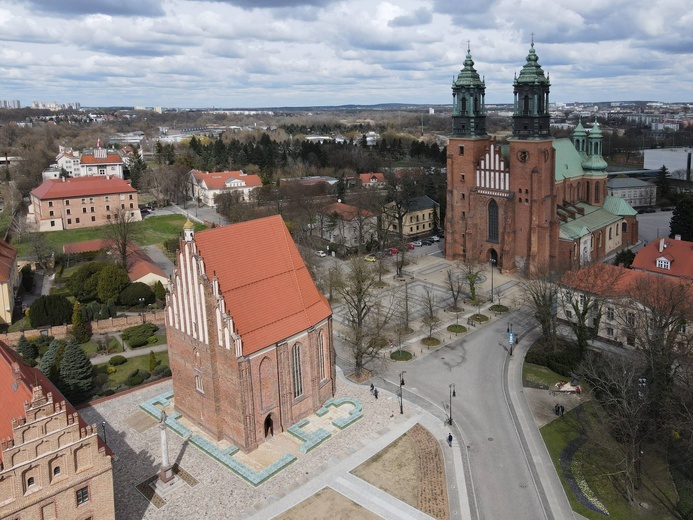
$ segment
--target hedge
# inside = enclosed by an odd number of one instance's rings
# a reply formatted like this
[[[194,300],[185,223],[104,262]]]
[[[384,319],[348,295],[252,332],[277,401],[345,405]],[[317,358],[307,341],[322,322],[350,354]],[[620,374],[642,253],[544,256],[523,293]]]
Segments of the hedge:
[[[149,338],[152,337],[159,328],[154,324],[146,323],[144,324],[135,326],[124,329],[122,335],[124,341],[132,348],[136,348],[145,345],[149,344]]]
[[[136,375],[125,380],[124,384],[130,387],[136,386],[142,384],[144,380],[140,375]]]
[[[127,360],[124,356],[120,355],[117,355],[110,358],[109,363],[110,365],[115,366],[121,365],[127,362]]]

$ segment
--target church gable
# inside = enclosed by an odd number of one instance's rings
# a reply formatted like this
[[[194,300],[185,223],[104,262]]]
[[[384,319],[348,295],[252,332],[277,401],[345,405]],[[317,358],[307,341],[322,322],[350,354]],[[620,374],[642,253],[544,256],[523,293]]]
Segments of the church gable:
[[[501,152],[501,147],[495,143],[492,142],[484,156],[480,160],[476,172],[476,183],[479,188],[484,188],[508,191],[510,190],[510,175],[508,165]]]

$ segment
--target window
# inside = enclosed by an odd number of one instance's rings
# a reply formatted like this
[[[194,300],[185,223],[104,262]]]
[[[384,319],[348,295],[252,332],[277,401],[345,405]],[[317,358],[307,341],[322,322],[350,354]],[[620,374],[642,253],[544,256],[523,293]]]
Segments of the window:
[[[610,307],[608,308],[607,309],[607,319],[612,320],[614,319],[614,309]]]
[[[635,317],[634,313],[630,312],[628,312],[626,317],[626,321],[629,326],[632,327],[635,325]]]
[[[52,209],[49,213],[49,216],[52,217],[54,216],[54,212]]]
[[[579,303],[581,307],[583,307],[585,302],[585,298],[583,294],[580,294],[579,297]]]
[[[321,330],[318,335],[318,351],[320,371],[320,379],[323,380],[326,378],[325,362],[324,347],[324,338]]]
[[[488,205],[488,241],[493,242],[498,242],[498,206],[496,202],[492,199]]]
[[[130,203],[130,209],[133,209],[133,203]]]
[[[94,198],[92,197],[89,198],[89,203],[92,204],[94,203]]]
[[[55,227],[55,221],[51,220],[50,222],[50,226],[53,227]]]
[[[71,214],[71,210],[69,209],[67,209],[66,212],[67,215],[70,215]]]
[[[121,204],[121,209],[125,209],[125,204]]]
[[[87,486],[76,491],[76,499],[77,505],[80,505],[85,503],[89,501],[89,490]]]
[[[462,156],[464,155],[464,147],[465,146],[461,145],[459,147],[459,155]]]
[[[571,319],[572,317],[572,311],[570,310],[566,310],[565,312],[566,318]]]
[[[631,346],[635,346],[635,336],[633,335],[627,335],[626,340],[627,345]]]
[[[68,225],[72,224],[72,219],[67,219],[67,223]]]
[[[87,208],[85,207],[83,207],[83,214],[86,214],[87,212]]]
[[[48,207],[49,205],[49,207],[53,207],[53,201],[49,201]]]
[[[111,220],[111,215],[109,214],[106,215],[107,220]]]
[[[70,205],[70,201],[69,200],[65,200],[64,202],[66,206],[69,206]]]
[[[102,167],[98,168],[98,174],[101,175],[105,175],[106,171],[106,169],[105,167]]]
[[[93,213],[95,212],[95,208],[93,206],[90,208],[90,212]]]
[[[96,219],[95,216],[92,216],[91,219],[92,222],[95,222]]]
[[[292,350],[293,380],[294,398],[300,397],[303,393],[302,385],[301,368],[301,361],[300,344],[298,343],[293,346]]]
[[[657,268],[668,269],[666,270],[670,269],[670,262],[666,259],[662,258],[658,258],[660,259],[657,259],[656,264]]]
[[[195,386],[196,390],[202,393],[204,393],[203,383],[201,375],[197,374],[196,376],[195,374]]]
[[[110,211],[110,205],[106,205],[106,211]]]
[[[606,333],[608,337],[613,337],[614,335],[614,329],[611,327],[607,327],[606,329]]]
[[[597,182],[594,187],[594,192],[595,202],[598,203],[600,202],[600,184]]]
[[[76,224],[79,224],[80,223],[80,219],[78,218],[76,218],[75,221]]]
[[[133,196],[131,193],[129,196],[129,200],[133,200]]]
[[[27,487],[30,487],[34,485],[35,483],[35,481],[34,477],[29,477],[27,480]]]
[[[608,235],[608,239],[611,240],[612,238],[612,228],[609,228]]]
[[[82,198],[81,201],[82,204],[86,204],[86,199],[84,198]]]
[[[617,224],[615,227],[616,234],[615,232],[616,236],[619,236],[619,227]]]
[[[110,197],[109,196],[105,196],[105,202],[109,202],[110,201]]]
[[[461,182],[465,182],[465,175],[463,172],[461,175]]]
[[[60,475],[61,471],[60,466],[55,466],[53,470],[53,476],[56,476]]]
[[[678,328],[678,333],[681,334],[686,334],[686,323],[681,323]]]

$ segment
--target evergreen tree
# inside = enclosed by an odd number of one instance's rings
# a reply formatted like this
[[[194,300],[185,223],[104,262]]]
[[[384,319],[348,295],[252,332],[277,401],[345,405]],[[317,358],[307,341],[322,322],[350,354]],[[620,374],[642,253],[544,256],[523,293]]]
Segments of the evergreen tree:
[[[126,269],[114,265],[110,265],[102,269],[99,275],[97,290],[98,297],[101,302],[107,302],[110,300],[117,301],[121,292],[130,282]]]
[[[689,196],[681,198],[673,211],[670,223],[670,228],[671,232],[670,237],[674,237],[676,235],[681,235],[681,239],[685,241],[693,241],[693,197]]]
[[[66,297],[59,295],[42,295],[31,304],[29,311],[29,316],[30,322],[33,328],[49,325],[54,326],[62,325],[71,322],[73,309],[73,305]]]
[[[39,370],[53,382],[57,381],[58,371],[55,365],[56,354],[60,345],[60,341],[53,340],[45,354],[41,357],[39,365]]]
[[[623,267],[630,268],[635,257],[635,253],[630,249],[626,249],[617,253],[614,258],[613,264],[617,266],[622,264]]]
[[[157,361],[155,353],[152,351],[150,351],[149,356],[148,364],[148,368],[149,372],[153,372],[154,370],[157,366]]]
[[[38,355],[38,350],[35,344],[29,342],[23,334],[19,340],[17,346],[17,351],[21,354],[24,361],[28,364],[32,365]]]
[[[154,285],[153,289],[155,296],[157,300],[164,300],[166,297],[166,290],[163,285],[161,281],[157,281]]]
[[[92,386],[93,366],[80,346],[72,339],[66,346],[60,365],[60,389],[67,400],[73,403],[82,402],[88,398]]]
[[[658,195],[660,200],[669,198],[670,192],[670,183],[668,177],[668,170],[664,164],[660,169],[658,173],[656,183],[658,191]]]
[[[74,306],[72,320],[72,333],[77,343],[86,343],[89,339],[89,333],[87,325],[83,319],[83,314],[81,306],[79,302],[76,302]]]

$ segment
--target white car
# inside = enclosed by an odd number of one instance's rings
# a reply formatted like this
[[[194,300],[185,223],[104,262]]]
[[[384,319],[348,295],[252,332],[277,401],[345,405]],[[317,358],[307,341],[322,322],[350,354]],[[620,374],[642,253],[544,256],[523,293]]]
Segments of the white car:
[[[327,255],[325,251],[320,250],[315,252],[315,255],[319,257],[326,257]]]
[[[436,236],[429,237],[435,242],[439,242],[440,241],[440,237]]]

